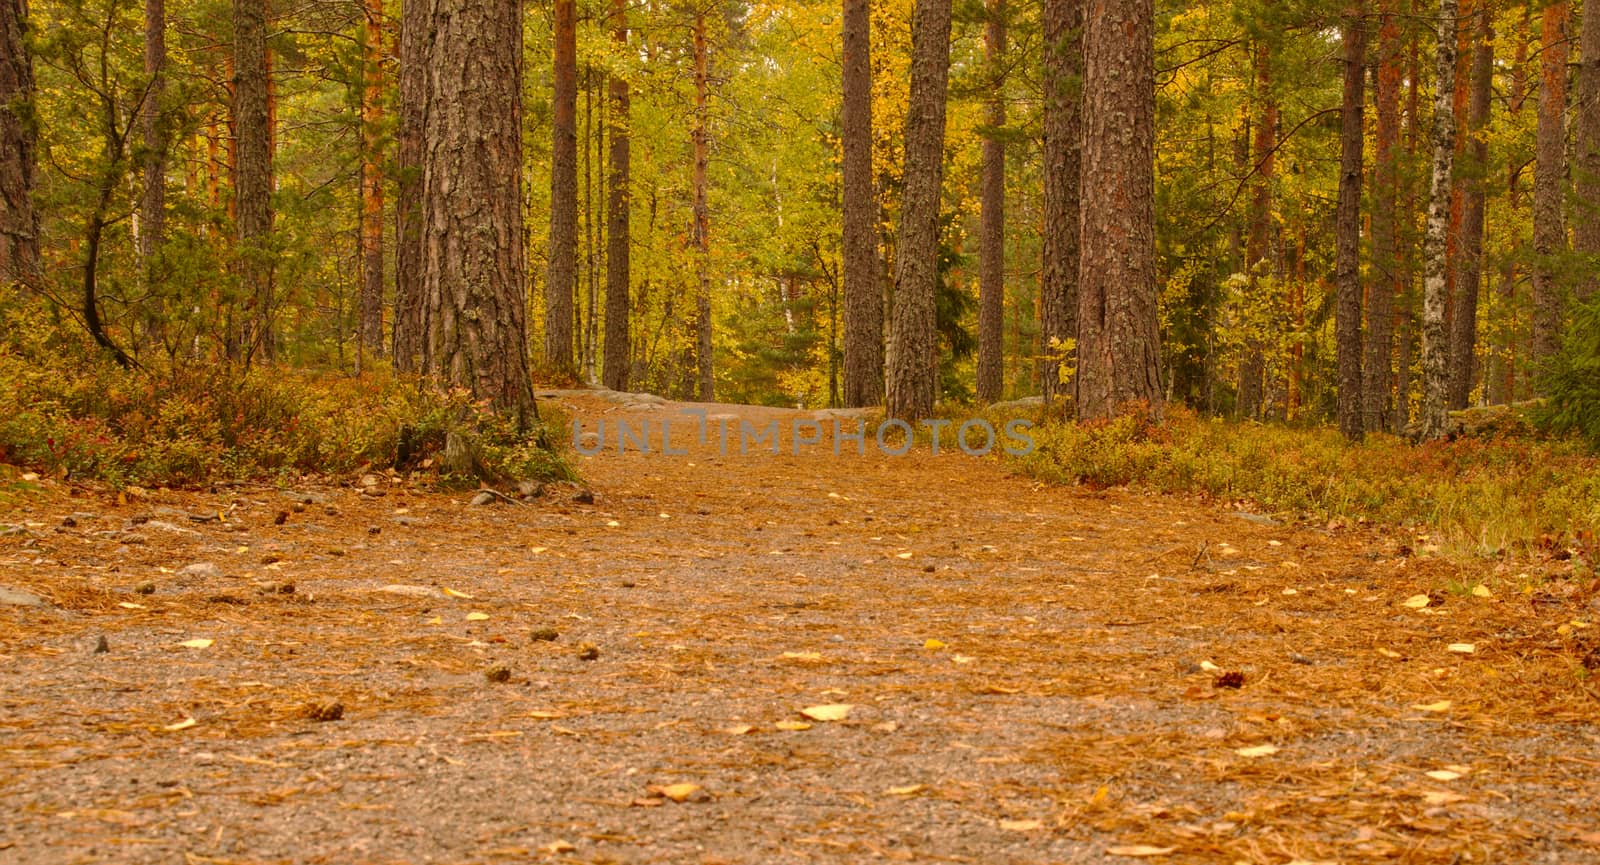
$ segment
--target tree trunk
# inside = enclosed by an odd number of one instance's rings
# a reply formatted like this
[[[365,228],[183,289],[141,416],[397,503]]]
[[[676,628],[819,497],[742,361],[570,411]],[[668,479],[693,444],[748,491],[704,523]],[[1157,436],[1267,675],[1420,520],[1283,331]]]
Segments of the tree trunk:
[[[1588,2],[1583,5],[1580,38],[1580,65],[1576,81],[1575,160],[1573,175],[1578,206],[1583,217],[1575,222],[1573,233],[1574,250],[1586,258],[1582,270],[1582,276],[1574,287],[1577,299],[1586,300],[1600,290],[1600,2]]]
[[[448,385],[462,387],[525,426],[534,418],[533,396],[527,361],[523,237],[521,218],[521,113],[522,27],[519,0],[427,0],[432,37],[426,57],[430,72],[426,94],[427,114],[423,137],[423,288],[428,326],[423,355],[423,372]]]
[[[1392,383],[1394,299],[1402,290],[1397,239],[1399,196],[1398,146],[1399,140],[1399,93],[1402,74],[1397,0],[1382,0],[1380,7],[1378,61],[1374,101],[1376,116],[1373,182],[1372,243],[1373,283],[1367,300],[1362,392],[1363,429],[1368,433],[1386,430]]]
[[[1246,250],[1247,297],[1252,304],[1267,303],[1256,287],[1267,268],[1273,222],[1272,209],[1272,185],[1275,166],[1276,135],[1278,123],[1278,109],[1270,88],[1270,52],[1266,42],[1257,45],[1254,60],[1259,118],[1255,126],[1256,136],[1253,158],[1254,192],[1251,208],[1252,220]],[[1239,374],[1238,409],[1240,416],[1253,419],[1261,417],[1264,406],[1264,388],[1265,360],[1262,334],[1257,332],[1264,326],[1248,317],[1267,318],[1267,312],[1258,310],[1247,314],[1247,330]]]
[[[1063,347],[1077,338],[1077,303],[1080,248],[1080,182],[1082,138],[1083,0],[1045,0],[1043,9],[1044,49],[1042,256],[1039,309],[1042,347],[1041,375],[1043,394],[1049,403],[1070,393],[1069,383],[1061,382],[1061,367],[1073,363]]]
[[[577,84],[575,0],[555,0],[553,29],[554,51],[553,82],[550,229],[548,243],[548,271],[545,292],[544,354],[546,363],[556,371],[567,373],[574,371],[574,299],[577,287],[577,129],[576,124]]]
[[[395,306],[392,355],[395,368],[402,373],[420,371],[423,338],[427,328],[422,300],[422,184],[423,130],[427,120],[426,101],[428,78],[427,56],[431,40],[428,0],[402,0],[400,32],[398,99],[399,114],[396,137],[396,157],[397,167],[395,217]]]
[[[692,134],[693,164],[693,223],[692,238],[696,252],[696,282],[695,345],[697,397],[702,403],[714,400],[714,373],[712,353],[713,322],[711,315],[711,289],[709,253],[709,118],[708,109],[709,63],[705,13],[701,11],[696,14],[692,35],[693,49],[695,100],[695,123]]]
[[[157,263],[165,232],[166,165],[167,149],[161,114],[166,85],[165,9],[163,0],[145,0],[144,67],[149,81],[141,111],[142,131],[145,147],[139,214],[138,253],[146,297],[144,316],[147,336],[158,337],[166,316]]]
[[[1336,325],[1338,378],[1337,411],[1339,428],[1350,440],[1360,440],[1364,431],[1362,392],[1362,288],[1360,266],[1361,195],[1363,182],[1365,47],[1364,3],[1358,0],[1345,10],[1342,31],[1345,64],[1342,101],[1341,163],[1336,220],[1336,260],[1337,302]]]
[[[1568,43],[1565,32],[1569,9],[1567,2],[1555,2],[1544,9],[1542,25],[1541,77],[1536,138],[1536,168],[1533,204],[1533,237],[1536,262],[1533,271],[1533,317],[1531,362],[1538,365],[1554,354],[1558,343],[1564,297],[1559,275],[1559,258],[1566,250],[1566,231],[1563,211],[1566,168],[1565,159],[1565,128]]]
[[[630,141],[629,132],[630,94],[627,80],[614,72],[609,80],[610,112],[610,130],[607,271],[603,379],[605,387],[622,392],[628,388],[631,360],[630,335]],[[628,32],[625,0],[612,0],[612,38],[621,53],[627,52]]]
[[[875,191],[872,161],[872,93],[870,0],[844,0],[842,30],[843,53],[841,125],[842,131],[842,236],[844,312],[844,404],[850,408],[879,404],[883,397],[884,367],[883,323],[884,311],[876,221],[879,208]]]
[[[937,396],[939,351],[936,306],[938,283],[939,219],[946,117],[952,7],[951,0],[917,0],[914,11],[910,90],[905,126],[904,178],[896,256],[896,275],[888,362],[887,411],[891,417],[913,420],[930,416]]]
[[[235,182],[237,265],[246,310],[242,348],[247,365],[256,355],[270,363],[276,355],[273,332],[275,315],[274,305],[272,233],[273,215],[270,198],[272,190],[271,120],[269,102],[269,76],[266,39],[267,0],[234,0],[234,110],[237,159]]]
[[[1096,193],[1082,202],[1082,237],[1094,239],[1081,249],[1079,279],[1077,413],[1080,419],[1109,417],[1124,411],[1145,409],[1158,419],[1162,414],[1154,239],[1154,0],[1097,1],[1086,11],[1083,120],[1082,184]]]
[[[1451,383],[1448,403],[1451,409],[1464,409],[1469,401],[1476,373],[1477,314],[1483,269],[1483,251],[1485,227],[1485,191],[1488,163],[1487,127],[1490,116],[1493,77],[1492,0],[1479,0],[1474,15],[1472,60],[1467,139],[1463,152],[1462,216],[1457,259],[1457,275],[1451,323]]]
[[[1424,246],[1425,281],[1422,325],[1423,401],[1418,433],[1422,439],[1438,438],[1446,432],[1449,379],[1449,344],[1445,328],[1446,305],[1448,301],[1446,244],[1449,220],[1455,133],[1453,106],[1457,16],[1457,0],[1441,0],[1438,30],[1430,187],[1430,202]]]
[[[30,116],[35,84],[30,56],[24,45],[24,36],[28,29],[27,0],[0,0],[0,289],[6,289],[14,282],[32,282],[38,271],[38,220],[32,199],[36,166],[36,133]]]
[[[1004,270],[1006,148],[1002,135],[1006,119],[1004,91],[1004,69],[1006,46],[1006,0],[986,0],[988,8],[985,29],[985,60],[991,72],[990,93],[986,122],[990,129],[982,144],[980,231],[979,341],[976,368],[976,397],[981,402],[994,402],[1002,399],[1004,388],[1003,312],[1005,287]]]
[[[384,79],[382,63],[383,13],[381,0],[365,0],[364,84],[362,103],[362,197],[361,240],[362,276],[359,305],[361,348],[375,356],[383,353],[383,301],[384,297],[382,137],[382,106]]]

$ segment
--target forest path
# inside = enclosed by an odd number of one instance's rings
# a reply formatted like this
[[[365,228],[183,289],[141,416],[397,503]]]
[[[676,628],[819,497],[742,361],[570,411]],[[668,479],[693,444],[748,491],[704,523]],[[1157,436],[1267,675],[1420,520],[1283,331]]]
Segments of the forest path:
[[[827,441],[792,454],[789,423],[812,412],[702,405],[707,415],[780,423],[782,452],[719,453],[715,435],[699,444],[690,407],[564,394],[565,411],[584,423],[673,419],[675,454],[606,451],[577,460],[597,499],[580,505],[566,491],[531,503],[483,506],[390,483],[379,497],[349,487],[156,494],[127,503],[52,490],[0,513],[0,585],[40,594],[51,605],[0,607],[0,862],[1083,862],[1117,861],[1214,862],[1600,862],[1600,698],[1584,675],[1586,599],[1548,592],[1530,599],[1496,578],[1491,598],[1469,593],[1490,570],[1407,556],[1399,538],[1271,525],[1186,500],[1046,487],[1010,474],[999,460],[946,453],[835,455]],[[850,704],[843,721],[807,720],[802,708]],[[310,720],[306,706],[337,700],[340,720]],[[226,523],[185,520],[234,506]]]

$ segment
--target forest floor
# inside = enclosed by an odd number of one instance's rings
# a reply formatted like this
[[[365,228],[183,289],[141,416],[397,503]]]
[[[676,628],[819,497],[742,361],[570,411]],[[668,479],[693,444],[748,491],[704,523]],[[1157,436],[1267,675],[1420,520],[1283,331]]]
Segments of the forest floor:
[[[245,487],[119,496],[54,483],[0,500],[0,586],[33,594],[0,606],[0,863],[779,862],[1600,862],[1600,689],[1600,623],[1591,588],[1555,562],[1447,562],[1395,532],[1280,524],[1198,501],[1042,486],[1011,474],[1001,461],[951,452],[835,456],[825,442],[801,453],[730,455],[692,442],[688,416],[673,434],[691,453],[575,456],[594,502],[555,486],[541,499],[480,505],[385,478],[380,486]],[[682,408],[563,394],[567,412],[585,422],[677,418]],[[783,423],[812,413],[715,405],[710,412]]]

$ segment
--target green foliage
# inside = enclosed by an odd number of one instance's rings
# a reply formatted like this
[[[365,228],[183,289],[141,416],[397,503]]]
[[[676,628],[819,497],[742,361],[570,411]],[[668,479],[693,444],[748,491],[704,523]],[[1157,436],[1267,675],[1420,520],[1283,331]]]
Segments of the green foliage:
[[[1543,386],[1549,398],[1535,412],[1536,421],[1544,428],[1558,434],[1578,434],[1593,448],[1600,451],[1600,295],[1576,308],[1562,348],[1551,361],[1544,373]]]
[[[1204,419],[1182,409],[1168,408],[1168,422],[1157,426],[1138,416],[1094,424],[1051,424],[1035,429],[1036,451],[1017,460],[1027,472],[1050,482],[1097,487],[1137,486],[1167,493],[1199,494],[1228,502],[1247,500],[1274,512],[1320,519],[1336,518],[1432,528],[1473,552],[1488,553],[1531,545],[1542,535],[1575,534],[1600,528],[1600,462],[1571,441],[1544,441],[1521,437],[1467,437],[1412,447],[1396,437],[1376,436],[1354,446],[1330,429],[1302,430]]]

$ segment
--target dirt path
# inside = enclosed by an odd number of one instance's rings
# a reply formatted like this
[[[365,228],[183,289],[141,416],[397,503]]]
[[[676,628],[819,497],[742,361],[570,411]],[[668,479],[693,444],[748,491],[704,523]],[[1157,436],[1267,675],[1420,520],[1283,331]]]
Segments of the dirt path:
[[[1262,524],[1195,502],[1039,487],[994,461],[955,454],[716,454],[714,440],[681,456],[608,452],[579,460],[597,499],[580,505],[564,490],[531,503],[484,506],[386,483],[382,497],[347,488],[160,493],[122,503],[52,487],[0,510],[0,585],[41,595],[50,605],[0,608],[0,862],[912,862],[1039,863],[1121,861],[1167,849],[1158,862],[1600,862],[1600,696],[1584,663],[1600,668],[1598,612],[1575,581],[1518,579],[1522,566],[1461,568],[1407,553],[1416,539]],[[631,406],[574,396],[568,411],[585,421],[676,417],[692,431],[681,406]],[[849,704],[843,721],[807,720],[802,708]],[[710,407],[763,423],[794,412]],[[336,702],[339,720],[312,720],[307,707]],[[224,523],[187,519],[232,508]]]

